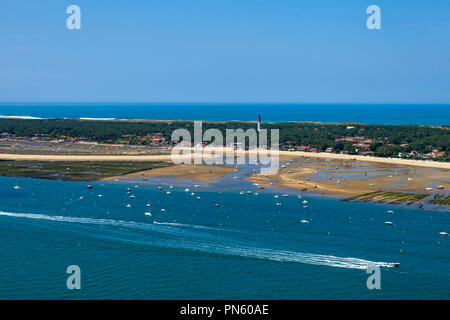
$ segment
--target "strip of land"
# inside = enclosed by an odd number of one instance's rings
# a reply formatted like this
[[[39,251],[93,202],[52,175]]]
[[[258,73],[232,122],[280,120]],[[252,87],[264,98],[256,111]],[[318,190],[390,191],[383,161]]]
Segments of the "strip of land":
[[[40,161],[169,161],[173,159],[182,159],[186,157],[182,155],[174,156],[169,154],[157,155],[69,155],[47,154],[6,154],[4,153],[0,155],[0,160],[17,160]],[[396,165],[413,166],[433,168],[450,169],[450,162],[444,162],[417,160],[402,159],[396,158],[386,158],[366,156],[339,154],[325,153],[315,153],[296,151],[279,151],[280,160],[284,160],[299,157],[304,157],[353,161],[375,162],[376,163]],[[256,153],[256,151],[245,151],[246,154]],[[216,150],[225,153],[226,149],[222,150]],[[240,153],[238,150],[236,154]]]

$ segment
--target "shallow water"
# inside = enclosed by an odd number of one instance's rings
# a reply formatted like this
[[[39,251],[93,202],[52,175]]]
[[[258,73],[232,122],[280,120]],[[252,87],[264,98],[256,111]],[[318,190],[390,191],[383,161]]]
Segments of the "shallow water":
[[[341,201],[337,199],[306,195],[309,208],[304,210],[301,200],[291,192],[287,198],[281,197],[282,191],[265,190],[256,196],[256,187],[247,182],[232,179],[234,172],[215,185],[193,188],[193,182],[179,181],[151,181],[92,183],[93,189],[86,189],[86,183],[0,177],[0,237],[2,253],[0,257],[0,298],[27,299],[51,298],[184,299],[356,299],[387,298],[391,299],[450,298],[449,251],[449,237],[439,236],[440,231],[449,232],[449,212],[422,210],[399,206]],[[82,289],[74,292],[66,288],[66,267],[74,264],[80,266],[82,275]],[[366,266],[374,263],[381,267],[381,290],[367,290]],[[151,204],[152,217],[145,216],[147,202]],[[170,195],[166,193],[169,186],[161,183],[175,183]],[[126,190],[129,186],[136,198],[131,200]],[[390,262],[401,262],[400,268],[391,267]],[[239,195],[240,190],[251,190],[252,194]],[[155,190],[158,184],[165,186],[163,191]],[[385,226],[384,221],[392,221],[394,226]],[[395,210],[394,215],[388,215],[386,210]],[[12,189],[15,184],[22,186],[19,190]],[[299,223],[303,219],[309,220],[309,224]],[[187,185],[191,192],[184,192]],[[274,198],[275,191],[280,197]]]

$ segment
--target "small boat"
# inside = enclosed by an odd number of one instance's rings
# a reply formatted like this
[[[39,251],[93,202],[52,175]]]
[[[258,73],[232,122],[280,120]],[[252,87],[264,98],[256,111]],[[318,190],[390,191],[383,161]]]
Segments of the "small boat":
[[[444,186],[440,185],[436,188],[441,190],[444,189]]]
[[[131,208],[131,204],[127,204],[126,207],[127,208]]]
[[[200,186],[201,185],[196,185],[198,184],[194,185],[195,188],[199,188]]]
[[[167,191],[166,194],[171,194],[171,192],[169,191]]]
[[[18,185],[15,185],[14,188],[16,190],[18,190],[22,188]]]
[[[433,188],[431,187],[426,187],[426,190],[431,191],[429,190],[433,190]]]
[[[253,194],[256,196],[260,194],[257,192]]]
[[[388,210],[387,212],[388,214],[392,214],[395,213],[391,210]]]
[[[288,197],[288,194],[284,194],[281,196],[285,197]]]
[[[144,214],[147,216],[152,216],[150,212],[145,212]]]
[[[221,206],[217,203],[213,205],[216,207],[220,207]]]
[[[159,187],[158,185],[157,190],[163,190],[163,189],[160,185]]]
[[[247,191],[247,194],[251,194],[252,193],[249,189],[249,191]]]
[[[386,221],[385,224],[388,225],[393,225],[393,223],[389,221]]]
[[[277,195],[275,195],[274,198],[279,198],[279,196]]]
[[[127,188],[127,192],[131,192],[131,188]]]
[[[310,207],[306,205],[302,207],[305,208],[305,209]]]
[[[166,209],[163,208],[162,210],[161,208],[161,212],[166,212]]]
[[[300,222],[303,224],[309,224],[309,221],[307,220],[301,220]]]
[[[277,206],[281,206],[281,203],[276,203]]]
[[[133,195],[130,196],[131,199],[135,199],[135,196]]]
[[[443,236],[447,236],[449,234],[446,232],[439,232],[439,235]]]
[[[303,204],[307,204],[309,202],[307,200],[303,200],[302,202]]]
[[[186,187],[185,192],[190,192],[190,190],[191,189],[187,188]]]
[[[150,207],[151,206],[149,202],[148,204],[147,202],[146,207]]]
[[[101,194],[99,194],[98,197],[101,198],[104,196]]]
[[[174,189],[173,188],[172,184],[171,186],[169,186],[170,189]]]
[[[193,192],[192,191],[191,196],[195,196],[195,193]]]
[[[246,193],[244,191],[240,191],[240,195],[244,195]]]
[[[86,186],[88,189],[92,189],[94,187],[92,185],[88,185]]]
[[[200,200],[202,198],[199,196],[197,196],[197,200]]]
[[[85,198],[82,196],[78,199],[83,200]]]

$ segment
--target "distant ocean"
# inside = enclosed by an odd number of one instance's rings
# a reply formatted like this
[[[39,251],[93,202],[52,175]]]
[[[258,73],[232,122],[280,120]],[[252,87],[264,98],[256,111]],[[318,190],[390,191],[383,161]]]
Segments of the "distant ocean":
[[[450,104],[255,104],[229,104],[225,103],[217,104],[195,103],[131,103],[127,104],[109,103],[93,104],[85,103],[81,104],[55,103],[48,104],[43,103],[35,104],[1,103],[0,108],[0,118],[18,117],[23,118],[84,118],[107,119],[138,119],[228,121],[234,120],[245,121],[255,121],[260,113],[263,122],[323,122],[327,123],[356,122],[364,124],[411,124],[434,125],[450,125]]]

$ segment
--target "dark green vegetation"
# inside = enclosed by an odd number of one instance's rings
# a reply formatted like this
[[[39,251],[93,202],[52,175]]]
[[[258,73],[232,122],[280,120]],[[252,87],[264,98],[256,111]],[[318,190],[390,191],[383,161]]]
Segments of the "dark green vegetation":
[[[85,181],[93,181],[108,177],[120,175],[167,166],[171,164],[167,162],[86,162],[58,161],[53,162],[45,161],[0,161],[0,175],[5,176],[38,178],[56,180]]]
[[[435,195],[429,202],[432,204],[446,205],[450,205],[450,196],[439,195]]]
[[[450,126],[389,125],[371,125],[351,124],[350,128],[345,124],[295,123],[268,123],[261,126],[266,129],[279,129],[281,149],[294,148],[303,145],[314,147],[323,152],[330,147],[336,152],[345,151],[351,154],[355,154],[358,147],[353,142],[336,140],[348,137],[361,137],[372,140],[364,150],[379,156],[397,156],[399,152],[409,152],[414,151],[418,154],[426,154],[435,149],[446,152],[450,152]],[[193,121],[91,121],[68,119],[27,120],[17,119],[0,119],[0,133],[4,132],[18,136],[30,137],[34,134],[47,134],[52,138],[60,138],[61,135],[73,137],[83,137],[89,140],[105,143],[115,143],[124,135],[144,136],[150,134],[161,134],[167,141],[171,141],[171,134],[175,129],[184,128],[193,133]],[[255,123],[247,122],[203,122],[203,131],[212,128],[221,130],[225,137],[225,129],[243,129],[256,128]]]
[[[365,202],[369,201],[373,202],[388,203],[397,204],[404,203],[408,204],[408,205],[421,200],[427,197],[427,194],[420,194],[397,192],[380,191],[372,192],[347,198],[346,200],[353,201],[361,201]]]

